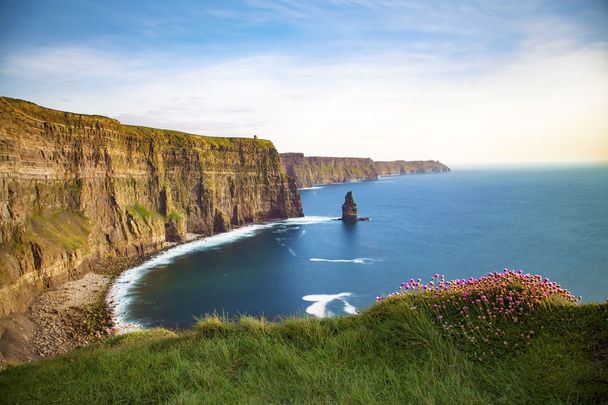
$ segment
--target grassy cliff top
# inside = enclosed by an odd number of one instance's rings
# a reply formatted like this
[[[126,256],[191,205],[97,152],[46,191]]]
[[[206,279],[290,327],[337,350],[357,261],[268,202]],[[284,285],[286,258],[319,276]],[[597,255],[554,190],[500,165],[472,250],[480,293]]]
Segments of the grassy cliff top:
[[[43,107],[28,101],[6,97],[0,97],[0,108],[11,113],[19,114],[33,120],[48,123],[76,127],[102,128],[120,133],[146,137],[164,138],[169,141],[177,140],[182,141],[202,142],[214,146],[223,146],[254,145],[258,147],[275,149],[273,143],[268,140],[236,137],[217,137],[193,134],[171,130],[121,124],[118,120],[103,116],[66,112]]]
[[[0,373],[0,403],[276,403],[589,403],[606,403],[608,399],[608,304],[577,304],[557,286],[540,279],[510,276],[472,284],[464,280],[448,287],[439,280],[426,288],[411,279],[404,291],[382,299],[368,310],[356,316],[325,319],[287,319],[277,323],[244,316],[237,321],[228,321],[213,315],[200,319],[193,330],[179,333],[159,329],[113,337],[54,359],[11,367]]]
[[[368,163],[369,162],[373,162],[371,158],[361,157],[343,157],[321,156],[306,156],[302,153],[294,152],[279,153],[284,158],[304,158],[314,160],[337,161],[359,161]]]

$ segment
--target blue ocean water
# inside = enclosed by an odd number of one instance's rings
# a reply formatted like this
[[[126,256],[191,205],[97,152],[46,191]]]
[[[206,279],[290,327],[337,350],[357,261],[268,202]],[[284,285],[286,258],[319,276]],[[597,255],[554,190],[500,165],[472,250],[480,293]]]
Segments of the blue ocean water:
[[[231,316],[240,314],[263,315],[272,319],[293,314],[308,313],[315,316],[343,315],[368,307],[378,296],[397,290],[401,282],[410,278],[427,280],[437,272],[449,279],[476,276],[507,267],[545,276],[561,284],[587,302],[605,300],[608,296],[608,166],[558,167],[456,170],[451,173],[386,177],[376,181],[329,185],[301,191],[306,218],[247,228],[179,247],[162,255],[118,280],[113,297],[122,304],[117,310],[121,322],[134,322],[145,326],[190,327],[196,316],[214,312]],[[347,191],[353,191],[361,216],[371,217],[372,221],[348,224],[330,219],[341,216],[340,208]]]

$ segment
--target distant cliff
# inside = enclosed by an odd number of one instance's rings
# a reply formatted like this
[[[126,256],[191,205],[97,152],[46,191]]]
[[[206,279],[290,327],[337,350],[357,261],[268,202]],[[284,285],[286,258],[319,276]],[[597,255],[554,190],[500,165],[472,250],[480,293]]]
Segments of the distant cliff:
[[[280,153],[281,159],[286,171],[289,176],[294,177],[299,188],[312,186],[316,184],[324,184],[362,180],[376,180],[378,176],[420,173],[436,173],[450,171],[449,167],[437,161],[402,161],[404,160],[375,162],[371,159],[367,158],[316,157],[308,157],[300,153]]]
[[[366,158],[319,157],[309,157],[305,156],[301,153],[281,153],[281,159],[288,175],[294,177],[298,187],[308,187],[318,184],[324,184],[357,180],[373,180],[378,178],[372,159]]]
[[[399,160],[395,161],[377,161],[373,163],[379,176],[412,174],[419,173],[434,173],[449,172],[450,168],[442,163],[430,160],[426,161],[408,161]]]
[[[46,287],[56,285],[89,270],[92,262],[155,252],[166,246],[168,241],[181,241],[187,232],[210,235],[252,222],[303,215],[295,182],[286,175],[278,153],[270,141],[249,139],[204,137],[172,131],[124,125],[110,118],[68,113],[44,108],[28,102],[0,97],[0,316],[22,310],[36,294]]]

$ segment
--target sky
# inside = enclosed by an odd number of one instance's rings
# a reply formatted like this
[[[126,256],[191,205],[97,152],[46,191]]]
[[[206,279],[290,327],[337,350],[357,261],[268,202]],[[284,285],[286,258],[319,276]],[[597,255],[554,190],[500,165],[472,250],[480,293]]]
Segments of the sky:
[[[52,0],[0,0],[0,95],[25,99],[50,108],[113,117],[124,123],[172,129],[215,136],[254,136],[271,139],[280,152],[302,152],[308,155],[370,157],[376,160],[440,160],[448,164],[483,163],[608,161],[608,0],[470,1],[322,0],[124,1]]]

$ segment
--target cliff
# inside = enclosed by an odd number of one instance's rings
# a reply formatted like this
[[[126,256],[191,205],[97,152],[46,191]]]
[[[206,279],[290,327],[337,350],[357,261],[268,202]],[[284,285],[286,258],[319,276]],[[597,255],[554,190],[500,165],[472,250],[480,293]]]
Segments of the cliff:
[[[412,174],[417,173],[434,173],[449,172],[451,168],[438,161],[429,160],[425,161],[411,161],[397,160],[395,161],[378,161],[374,162],[374,166],[379,176]]]
[[[281,159],[287,174],[295,179],[298,188],[309,187],[319,184],[346,182],[356,180],[376,180],[378,176],[411,174],[416,173],[434,173],[449,172],[450,168],[442,163],[430,160],[426,161],[406,161],[402,160],[392,161],[374,161],[368,158],[315,157],[308,157],[300,153],[280,153]]]
[[[47,109],[25,101],[0,97],[0,316],[23,310],[34,296],[44,289],[64,282],[88,271],[92,264],[119,257],[127,257],[152,253],[172,242],[181,241],[187,232],[209,235],[253,222],[303,215],[295,182],[286,175],[278,153],[270,141],[249,139],[204,137],[172,131],[124,125],[107,117],[76,114]]]
[[[353,180],[375,180],[378,176],[372,160],[368,158],[315,157],[307,157],[300,153],[282,153],[280,156],[286,171],[289,176],[295,178],[297,187],[308,187],[318,184],[323,184],[352,181]]]

